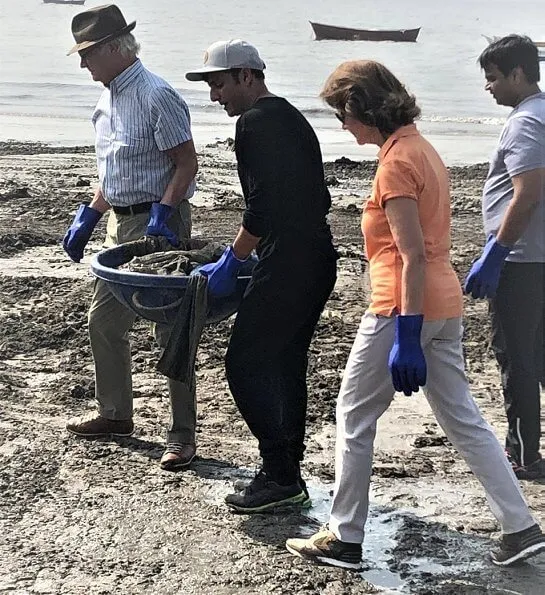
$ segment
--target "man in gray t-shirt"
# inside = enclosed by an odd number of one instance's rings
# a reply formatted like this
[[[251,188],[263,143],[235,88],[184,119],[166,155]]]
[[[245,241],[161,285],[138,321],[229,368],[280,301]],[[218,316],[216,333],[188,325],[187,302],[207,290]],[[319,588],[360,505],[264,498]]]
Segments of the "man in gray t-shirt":
[[[502,372],[502,385],[509,427],[506,439],[506,450],[518,478],[533,479],[545,477],[545,464],[540,453],[540,385],[545,379],[545,348],[544,344],[545,302],[545,93],[541,93],[538,83],[540,77],[537,47],[528,37],[511,35],[494,42],[485,49],[478,60],[486,75],[486,88],[499,104],[514,107],[507,120],[491,163],[483,194],[483,216],[487,242],[480,258],[474,262],[465,284],[465,291],[475,298],[489,298],[492,323],[492,345]]]
[[[488,175],[483,192],[483,214],[485,231],[488,238],[491,234],[497,237],[514,195],[514,187],[513,178],[520,176],[522,182],[524,173],[529,172],[529,178],[535,176],[538,183],[541,199],[537,203],[525,228],[506,258],[507,262],[545,262],[545,202],[543,198],[543,187],[540,170],[545,167],[545,93],[538,92],[523,100],[515,107],[509,116],[500,137],[499,144],[491,161]]]

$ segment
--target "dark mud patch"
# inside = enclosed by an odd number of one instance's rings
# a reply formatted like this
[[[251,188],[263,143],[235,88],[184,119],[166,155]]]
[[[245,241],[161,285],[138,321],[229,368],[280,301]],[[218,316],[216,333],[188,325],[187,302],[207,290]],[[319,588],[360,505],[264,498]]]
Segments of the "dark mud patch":
[[[37,142],[0,141],[0,156],[11,155],[25,155],[48,154],[57,154],[76,153],[74,154],[94,153],[95,149],[93,145],[87,146],[82,146],[66,147],[54,146]]]
[[[10,256],[26,249],[38,246],[48,246],[58,243],[58,239],[55,235],[35,233],[34,231],[23,231],[15,233],[0,233],[0,258]]]
[[[58,280],[50,278],[40,278],[24,277],[18,278],[0,277],[0,292],[7,297],[2,305],[1,318],[2,327],[0,349],[0,358],[9,359],[21,354],[34,353],[38,350],[51,350],[56,351],[67,350],[80,351],[86,342],[85,333],[87,302],[85,294],[90,284],[71,280]]]

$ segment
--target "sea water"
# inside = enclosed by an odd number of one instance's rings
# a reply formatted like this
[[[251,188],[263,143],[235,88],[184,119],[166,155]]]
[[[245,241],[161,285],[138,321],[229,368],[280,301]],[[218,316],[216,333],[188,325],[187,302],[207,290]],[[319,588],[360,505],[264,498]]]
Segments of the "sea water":
[[[170,82],[182,93],[191,109],[194,138],[198,147],[234,135],[234,121],[218,106],[210,103],[206,83],[190,83],[184,78],[185,71],[201,65],[206,46],[220,39],[243,38],[256,45],[267,65],[266,76],[270,90],[287,98],[306,115],[318,133],[325,159],[345,156],[358,159],[376,156],[376,147],[359,147],[318,97],[322,86],[329,73],[343,60],[366,58],[384,62],[416,96],[423,113],[419,126],[449,164],[487,161],[509,109],[498,105],[484,89],[484,78],[476,60],[487,43],[483,36],[524,33],[539,41],[545,39],[542,0],[527,0],[523,9],[511,0],[390,0],[386,2],[355,0],[209,0],[202,2],[191,0],[118,0],[119,5],[128,21],[137,20],[134,34],[142,45],[141,58],[146,66]],[[104,2],[87,0],[85,7],[44,3],[40,0],[0,0],[0,139],[30,140],[64,145],[93,144],[93,130],[89,119],[102,87],[91,80],[88,72],[80,68],[78,55],[65,56],[72,44],[71,21],[76,12]],[[422,28],[417,43],[315,41],[308,20],[343,26],[366,28]]]

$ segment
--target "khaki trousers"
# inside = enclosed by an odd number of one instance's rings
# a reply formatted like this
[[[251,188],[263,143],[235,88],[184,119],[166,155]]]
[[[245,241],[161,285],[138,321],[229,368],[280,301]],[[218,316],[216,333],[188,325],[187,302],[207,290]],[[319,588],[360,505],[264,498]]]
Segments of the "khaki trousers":
[[[335,486],[329,524],[330,529],[343,541],[362,544],[369,503],[369,491],[376,423],[389,406],[394,396],[394,389],[388,367],[388,355],[394,341],[395,319],[366,313],[363,317],[345,370],[337,404],[337,424]],[[462,326],[460,318],[424,322],[421,340],[427,364],[427,383],[423,391],[440,426],[483,486],[489,504],[504,533],[514,533],[530,527],[535,523],[523,496],[519,485],[501,445],[473,399],[465,373],[462,346]]]
[[[98,404],[100,415],[110,420],[128,420],[132,418],[133,412],[131,353],[129,334],[137,316],[116,299],[103,281],[96,279],[94,287],[94,291],[88,315],[89,333],[90,341],[95,367],[95,394]],[[171,407],[171,421],[167,441],[191,444],[195,444],[196,412],[195,391],[188,390],[182,383],[168,378],[168,385]],[[110,211],[104,248],[108,248],[141,238],[145,233],[149,217],[147,212],[134,215],[118,215]],[[168,225],[181,239],[191,237],[191,210],[188,201],[184,200],[169,219]],[[171,331],[170,325],[154,325],[155,338],[160,347],[165,347]]]

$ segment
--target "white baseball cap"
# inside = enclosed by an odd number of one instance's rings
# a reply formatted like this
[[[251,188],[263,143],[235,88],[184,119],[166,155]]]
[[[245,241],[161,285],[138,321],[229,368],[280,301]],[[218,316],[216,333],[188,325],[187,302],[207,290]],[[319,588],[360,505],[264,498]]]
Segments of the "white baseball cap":
[[[204,80],[206,74],[214,72],[224,71],[236,68],[247,68],[255,70],[264,70],[266,67],[257,50],[254,46],[240,39],[221,41],[216,42],[209,47],[205,52],[204,57],[204,67],[186,73],[186,78],[191,81],[197,81]]]

